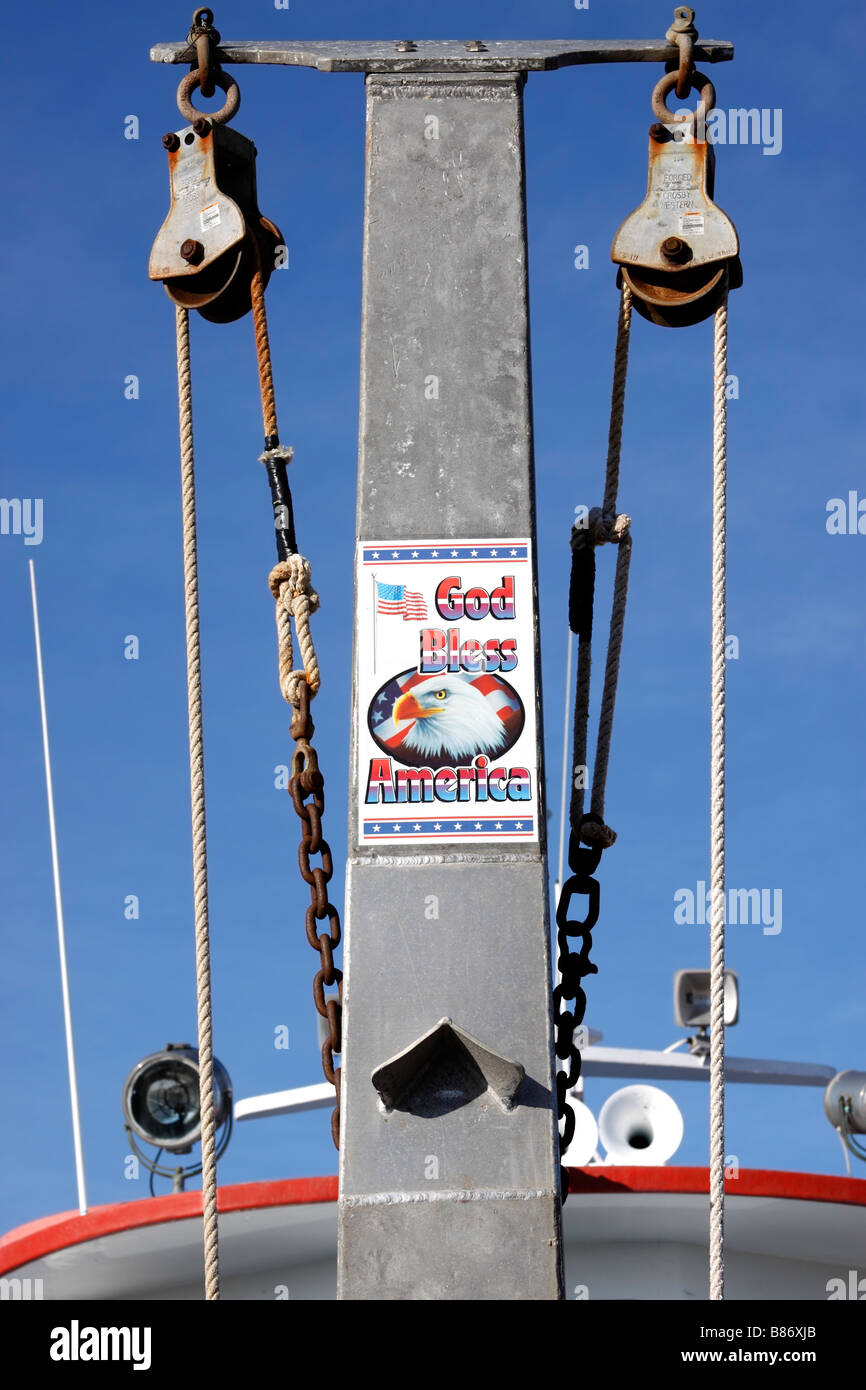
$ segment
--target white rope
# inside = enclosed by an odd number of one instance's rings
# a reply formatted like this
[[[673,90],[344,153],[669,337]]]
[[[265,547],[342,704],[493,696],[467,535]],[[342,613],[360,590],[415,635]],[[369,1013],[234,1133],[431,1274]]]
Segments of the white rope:
[[[211,985],[208,906],[208,884],[204,772],[194,456],[188,310],[176,306],[177,356],[182,500],[189,738],[198,1023],[198,1047],[202,1156],[202,1188],[204,1231],[205,1296],[206,1300],[220,1299],[217,1202],[216,1135],[214,1096]]]
[[[710,1189],[709,1276],[711,1300],[724,1300],[725,1104],[725,1035],[724,1012],[725,940],[725,708],[726,566],[726,450],[727,300],[725,296],[716,312],[714,330],[713,491],[712,593],[710,853],[711,904],[710,908],[711,1008],[710,1035]]]

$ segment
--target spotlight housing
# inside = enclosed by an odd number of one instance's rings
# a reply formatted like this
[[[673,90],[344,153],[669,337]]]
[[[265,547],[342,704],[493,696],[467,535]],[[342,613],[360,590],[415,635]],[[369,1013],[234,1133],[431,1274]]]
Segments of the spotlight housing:
[[[824,1103],[826,1114],[834,1128],[842,1128],[849,1133],[866,1134],[866,1072],[847,1070],[837,1074],[826,1087]]]
[[[161,1149],[176,1153],[189,1153],[201,1136],[198,1051],[188,1044],[167,1044],[163,1051],[148,1056],[136,1064],[126,1079],[123,1089],[122,1104],[126,1124],[140,1139]],[[215,1119],[218,1127],[230,1116],[232,1102],[231,1082],[226,1069],[214,1058],[214,1087]]]

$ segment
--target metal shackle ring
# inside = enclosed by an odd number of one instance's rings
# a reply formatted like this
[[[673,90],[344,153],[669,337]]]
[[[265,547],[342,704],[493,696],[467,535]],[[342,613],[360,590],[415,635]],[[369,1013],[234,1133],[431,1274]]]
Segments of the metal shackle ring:
[[[694,69],[693,55],[694,41],[691,35],[680,33],[677,37],[677,45],[679,49],[679,62],[677,74],[676,95],[679,100],[687,100],[691,90],[691,79]]]
[[[690,83],[694,68],[693,57],[694,42],[698,36],[694,23],[695,11],[689,6],[678,6],[674,12],[674,20],[665,37],[671,43],[677,45],[679,52],[676,92],[678,99],[682,101],[687,99],[691,90]],[[668,72],[676,65],[672,62],[668,64]]]
[[[215,80],[211,65],[212,43],[210,36],[205,33],[197,35],[196,42],[197,70],[200,77],[200,88],[204,97],[208,99],[213,97],[215,89]]]
[[[213,125],[220,125],[232,119],[238,111],[240,104],[240,89],[234,77],[220,69],[212,72],[213,80],[226,95],[226,102],[219,110],[213,113],[198,111],[189,100],[191,93],[200,87],[200,78],[198,70],[191,71],[180,82],[177,93],[177,103],[179,111],[191,124],[204,115]]]
[[[695,111],[685,116],[675,114],[668,109],[665,99],[670,91],[676,87],[679,77],[678,70],[664,75],[655,86],[651,100],[653,113],[659,121],[668,124],[689,121],[696,121],[699,117],[705,120],[708,112],[714,108],[716,96],[714,85],[710,79],[697,71],[693,72],[691,79],[691,90],[698,90],[700,94],[700,101]]]

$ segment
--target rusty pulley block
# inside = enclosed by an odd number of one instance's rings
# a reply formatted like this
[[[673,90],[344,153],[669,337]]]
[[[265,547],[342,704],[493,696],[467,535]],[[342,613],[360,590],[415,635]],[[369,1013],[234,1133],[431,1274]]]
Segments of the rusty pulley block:
[[[656,121],[650,128],[648,191],[643,202],[621,225],[614,238],[610,259],[620,266],[618,284],[624,281],[632,292],[634,308],[651,322],[670,327],[688,326],[712,315],[726,292],[742,284],[738,236],[734,224],[713,201],[715,157],[707,138],[707,115],[715,106],[715,91],[711,81],[691,66],[691,51],[697,33],[692,23],[695,13],[686,7],[678,7],[668,38],[679,43],[681,59],[657,84],[651,98]],[[675,87],[679,95],[686,87],[701,94],[698,108],[690,113],[669,111],[666,98]]]
[[[149,277],[162,281],[171,300],[213,322],[229,322],[244,316],[251,307],[250,278],[259,265],[266,285],[283,241],[279,229],[258,210],[254,143],[226,125],[240,107],[240,93],[235,79],[222,71],[215,57],[219,34],[210,27],[211,12],[197,9],[189,39],[196,65],[180,84],[177,96],[178,108],[191,124],[162,138],[168,153],[172,205],[150,252]],[[211,92],[216,84],[227,95],[222,109],[206,116],[191,105],[190,97],[197,88]]]

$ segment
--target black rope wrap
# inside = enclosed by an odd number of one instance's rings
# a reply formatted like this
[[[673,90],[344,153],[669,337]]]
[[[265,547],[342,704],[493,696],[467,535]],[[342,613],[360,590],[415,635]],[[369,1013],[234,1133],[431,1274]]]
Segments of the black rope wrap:
[[[297,549],[292,498],[288,480],[286,460],[279,457],[266,457],[264,461],[271,493],[274,518],[275,536],[278,560],[283,561],[293,554],[297,553]],[[265,453],[279,448],[279,439],[277,435],[268,435],[265,439]]]
[[[574,532],[572,542],[572,558],[569,597],[569,628],[581,640],[591,641],[596,568],[595,548],[583,533]]]

